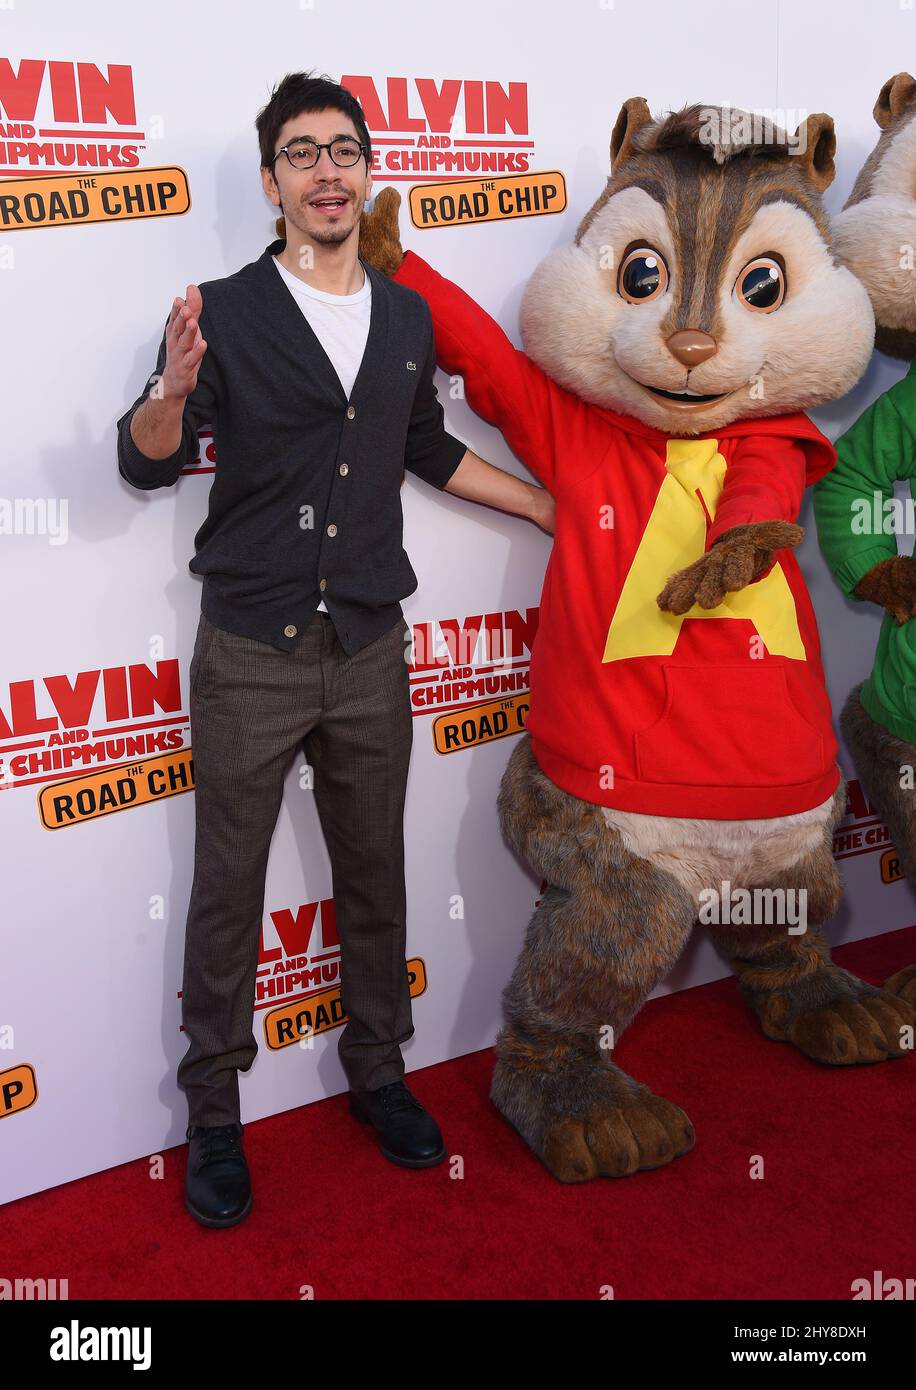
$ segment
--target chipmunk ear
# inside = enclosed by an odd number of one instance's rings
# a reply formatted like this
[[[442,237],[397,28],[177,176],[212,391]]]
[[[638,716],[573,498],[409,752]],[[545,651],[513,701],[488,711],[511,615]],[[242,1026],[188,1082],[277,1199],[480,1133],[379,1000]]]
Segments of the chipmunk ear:
[[[621,108],[612,132],[610,144],[610,156],[612,169],[616,173],[619,168],[633,152],[633,139],[638,130],[647,124],[651,124],[653,119],[645,98],[640,97],[626,99]]]
[[[821,193],[834,181],[835,165],[836,138],[833,118],[823,113],[818,113],[808,117],[796,132],[796,140],[802,152],[800,156],[802,167],[806,175]]]
[[[881,130],[887,128],[891,121],[907,109],[916,94],[916,82],[908,72],[901,72],[886,81],[882,87],[873,110],[874,117]]]
[[[654,121],[644,97],[634,97],[624,102],[613,128],[610,144],[611,172],[608,177],[605,189],[580,222],[574,237],[574,244],[579,246],[586,231],[608,199],[608,191],[619,169],[632,154],[634,137],[641,128]]]

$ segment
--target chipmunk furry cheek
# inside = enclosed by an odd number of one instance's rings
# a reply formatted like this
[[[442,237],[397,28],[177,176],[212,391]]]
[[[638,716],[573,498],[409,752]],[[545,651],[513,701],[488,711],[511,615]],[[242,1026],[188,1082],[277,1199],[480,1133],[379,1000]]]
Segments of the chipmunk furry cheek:
[[[717,360],[719,373],[750,370],[749,389],[730,401],[728,420],[743,415],[764,415],[805,408],[840,396],[859,379],[870,357],[874,327],[867,294],[855,276],[839,264],[809,213],[789,201],[776,200],[760,207],[733,245],[719,284],[717,315],[712,331],[720,346],[719,352],[691,374],[691,383],[697,390],[715,390]],[[784,263],[786,288],[784,301],[771,313],[750,311],[734,292],[745,267],[767,254]],[[836,323],[844,324],[843,334],[837,334]]]
[[[910,361],[916,351],[916,302],[914,295],[916,243],[916,126],[910,93],[908,105],[879,121],[883,131],[878,143],[860,171],[846,205],[832,220],[832,238],[836,254],[868,291],[877,323],[875,345],[881,350]]]
[[[631,365],[637,370],[658,370],[658,342],[678,284],[674,248],[663,209],[640,188],[630,187],[613,196],[595,218],[580,243],[560,248],[539,263],[528,282],[520,308],[520,330],[526,353],[556,381],[592,404],[644,418],[643,393],[620,364],[620,355],[637,354]],[[667,265],[669,280],[667,291],[646,304],[632,305],[618,294],[618,271],[627,248],[636,242],[657,249]],[[673,389],[680,389],[685,375],[670,355],[665,367]]]
[[[832,223],[833,240],[837,254],[865,287],[871,299],[877,320],[888,328],[912,329],[915,319],[914,296],[916,291],[916,207],[911,196],[880,195],[871,197],[848,208],[836,215]]]

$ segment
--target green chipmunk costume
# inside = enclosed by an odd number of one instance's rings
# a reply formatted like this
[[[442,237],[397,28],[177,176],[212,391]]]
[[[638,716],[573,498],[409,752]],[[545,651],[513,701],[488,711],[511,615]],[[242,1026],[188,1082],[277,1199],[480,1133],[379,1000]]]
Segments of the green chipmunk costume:
[[[908,373],[875,401],[836,443],[837,465],[814,488],[814,509],[820,546],[841,590],[851,599],[873,601],[886,609],[870,676],[850,693],[839,722],[865,793],[887,823],[908,879],[916,882],[916,680],[916,559],[897,553],[895,513],[903,509],[894,496],[895,481],[908,481],[911,498],[916,499],[916,360],[916,262],[916,80],[902,72],[884,83],[873,111],[882,135],[860,172],[842,212],[833,220],[832,231],[836,253],[868,290],[876,317],[876,347],[890,355],[912,361]],[[916,964],[894,974],[884,987],[916,1005],[916,968]]]

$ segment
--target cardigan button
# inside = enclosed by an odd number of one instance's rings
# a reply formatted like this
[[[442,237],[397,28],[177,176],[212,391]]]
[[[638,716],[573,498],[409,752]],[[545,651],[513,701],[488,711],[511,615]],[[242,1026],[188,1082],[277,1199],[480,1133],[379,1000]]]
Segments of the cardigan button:
[[[347,414],[347,418],[352,420],[355,416],[356,413],[354,405],[349,405],[346,414]]]
[[[340,475],[345,476],[349,471],[347,463],[341,463],[339,466],[339,471]]]
[[[284,635],[289,638],[294,637],[297,633],[297,626],[290,624],[284,628]]]
[[[327,582],[326,579],[321,579],[319,583],[319,587],[321,591],[325,590]]]
[[[337,528],[336,524],[331,523],[327,528],[327,534],[332,537],[336,536],[337,532]]]

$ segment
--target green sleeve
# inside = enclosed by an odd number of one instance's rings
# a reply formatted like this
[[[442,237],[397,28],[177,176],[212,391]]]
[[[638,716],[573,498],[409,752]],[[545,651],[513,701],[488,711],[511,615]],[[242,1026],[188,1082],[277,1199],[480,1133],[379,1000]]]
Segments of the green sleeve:
[[[840,588],[850,597],[857,598],[854,589],[859,580],[879,562],[898,555],[896,536],[883,504],[894,496],[894,481],[912,477],[914,457],[912,430],[898,407],[912,405],[916,416],[916,393],[908,378],[880,396],[836,442],[837,464],[815,485],[812,496],[820,549]]]

